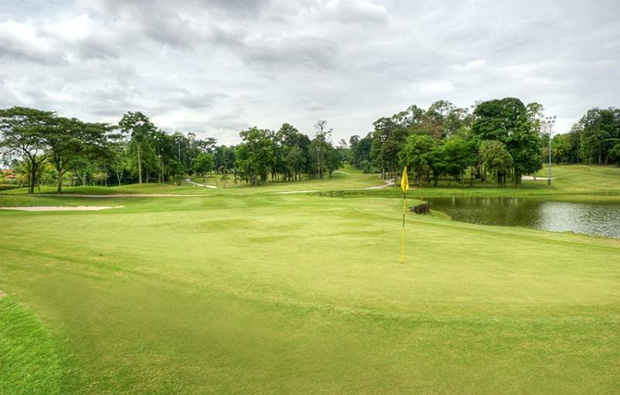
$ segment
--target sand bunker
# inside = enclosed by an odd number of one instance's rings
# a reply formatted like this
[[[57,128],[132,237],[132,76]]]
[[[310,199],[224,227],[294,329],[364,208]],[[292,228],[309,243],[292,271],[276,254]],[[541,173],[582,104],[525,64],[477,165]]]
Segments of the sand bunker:
[[[21,206],[19,207],[0,207],[0,210],[9,210],[32,211],[94,211],[104,210],[106,209],[121,208],[125,206]]]

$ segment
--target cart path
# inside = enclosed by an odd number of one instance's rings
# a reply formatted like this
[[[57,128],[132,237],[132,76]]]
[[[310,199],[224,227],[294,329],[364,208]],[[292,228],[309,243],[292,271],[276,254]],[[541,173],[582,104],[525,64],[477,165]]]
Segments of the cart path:
[[[212,189],[217,189],[217,187],[215,186],[203,184],[197,183],[192,181],[191,179],[187,178],[185,180],[186,182],[195,186],[202,187],[204,187]]]

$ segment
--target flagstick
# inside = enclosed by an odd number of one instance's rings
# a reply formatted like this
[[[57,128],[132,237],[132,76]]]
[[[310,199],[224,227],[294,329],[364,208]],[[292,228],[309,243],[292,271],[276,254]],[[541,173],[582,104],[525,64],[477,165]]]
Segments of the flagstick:
[[[400,258],[401,263],[405,263],[405,225],[406,205],[406,192],[403,192],[403,222],[401,240],[401,260]]]

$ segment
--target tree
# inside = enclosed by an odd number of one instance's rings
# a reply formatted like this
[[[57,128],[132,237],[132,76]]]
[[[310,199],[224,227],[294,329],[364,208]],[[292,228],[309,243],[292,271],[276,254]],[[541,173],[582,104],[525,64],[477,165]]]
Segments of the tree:
[[[410,135],[407,139],[399,154],[400,166],[406,166],[414,175],[414,182],[419,185],[424,181],[428,182],[430,179],[430,174],[432,170],[435,151],[437,144],[433,138],[427,135]]]
[[[29,188],[27,193],[33,194],[39,168],[50,158],[44,154],[47,147],[43,135],[54,127],[54,112],[43,111],[22,107],[12,107],[14,108],[0,110],[0,132],[2,133],[0,141],[0,146],[4,147],[11,151],[17,152],[27,163]]]
[[[122,186],[122,179],[125,168],[126,160],[126,149],[125,144],[120,142],[116,142],[111,145],[110,149],[112,156],[111,155],[110,165],[111,169],[114,173],[117,179],[118,186]]]
[[[393,177],[398,173],[399,163],[399,152],[408,136],[408,132],[406,128],[398,122],[391,118],[381,118],[373,123],[375,129],[373,133],[372,143],[371,156],[376,165],[381,168],[384,178],[386,169]]]
[[[332,129],[327,127],[327,121],[323,120],[319,120],[315,125],[315,129],[316,133],[314,138],[311,143],[310,148],[312,154],[316,154],[316,170],[317,178],[322,179],[324,176],[324,172],[326,168],[326,157],[329,149],[332,148],[331,141]]]
[[[338,169],[342,166],[343,158],[343,154],[339,150],[339,149],[329,145],[325,157],[325,163],[328,173],[329,177],[332,177],[333,172]]]
[[[136,158],[138,178],[141,185],[142,181],[142,154],[143,146],[151,133],[155,131],[155,127],[148,117],[140,112],[127,112],[122,118],[118,125],[123,132],[131,134],[131,141],[133,142],[136,149]]]
[[[259,183],[266,182],[274,160],[275,145],[271,135],[274,133],[269,130],[254,127],[240,133],[243,143],[238,146],[237,153],[237,161],[242,179],[247,181],[253,185],[258,185]]]
[[[58,175],[57,186],[57,192],[62,193],[63,178],[66,173],[72,170],[85,159],[93,161],[109,158],[113,155],[110,151],[108,132],[111,130],[108,125],[99,123],[86,123],[74,118],[54,118],[53,127],[49,128],[41,135],[48,149],[49,157]]]
[[[495,140],[488,140],[481,143],[479,150],[479,158],[480,162],[483,167],[485,172],[488,171],[494,174],[496,177],[498,184],[502,185],[506,185],[506,175],[513,164],[513,159],[506,147],[502,142]]]
[[[566,134],[558,134],[552,137],[552,156],[553,160],[557,163],[573,163],[573,149],[572,144],[570,139],[570,135]],[[543,145],[544,149],[543,154],[543,158],[548,158],[548,145],[543,140]]]
[[[297,180],[304,167],[305,163],[305,159],[304,154],[302,150],[299,146],[291,146],[288,150],[285,160],[288,171],[292,175],[292,179]]]
[[[202,176],[203,178],[203,183],[205,183],[205,174],[213,170],[214,164],[214,154],[200,153],[193,161],[193,165],[192,165],[194,172]]]
[[[592,108],[580,120],[577,127],[580,132],[580,154],[583,159],[589,162],[593,160],[600,165],[609,163],[609,153],[620,140],[620,109],[610,108],[606,109]]]
[[[476,161],[476,156],[472,149],[473,144],[459,137],[455,137],[447,140],[442,149],[443,159],[445,162],[445,172],[456,180],[462,182],[466,169],[470,166],[474,165]]]
[[[610,150],[609,157],[610,161],[617,164],[618,165],[620,165],[620,143],[618,143]]]
[[[513,170],[515,183],[520,184],[522,175],[533,173],[542,168],[542,164],[540,160],[541,147],[539,118],[543,107],[536,103],[530,104],[526,107],[518,98],[505,98],[500,100],[493,100],[479,103],[474,111],[475,121],[472,127],[473,136],[477,141],[496,140],[501,142],[505,145],[513,160]]]
[[[373,136],[370,132],[365,138],[359,139],[354,146],[352,143],[351,164],[360,169],[365,170],[363,171],[371,170],[371,155],[373,140]]]

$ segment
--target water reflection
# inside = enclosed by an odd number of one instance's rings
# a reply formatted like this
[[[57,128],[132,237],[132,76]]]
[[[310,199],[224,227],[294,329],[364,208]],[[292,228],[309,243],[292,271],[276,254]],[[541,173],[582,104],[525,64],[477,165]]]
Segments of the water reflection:
[[[456,220],[479,224],[509,226],[520,226],[552,231],[566,231],[611,237],[620,238],[620,202],[590,201],[570,202],[544,201],[536,199],[520,198],[492,198],[470,197],[445,197],[443,198],[429,198],[432,209],[442,211],[446,213]]]

